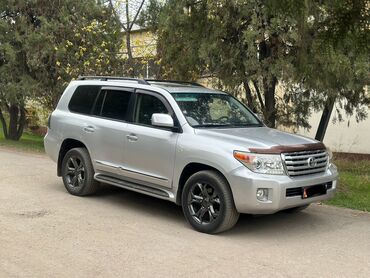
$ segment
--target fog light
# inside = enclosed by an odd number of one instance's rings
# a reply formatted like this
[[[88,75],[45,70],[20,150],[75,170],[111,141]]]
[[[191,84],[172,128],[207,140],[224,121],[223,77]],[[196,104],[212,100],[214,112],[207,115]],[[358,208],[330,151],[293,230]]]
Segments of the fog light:
[[[256,192],[256,196],[259,201],[267,201],[268,199],[268,189],[266,188],[258,188]]]

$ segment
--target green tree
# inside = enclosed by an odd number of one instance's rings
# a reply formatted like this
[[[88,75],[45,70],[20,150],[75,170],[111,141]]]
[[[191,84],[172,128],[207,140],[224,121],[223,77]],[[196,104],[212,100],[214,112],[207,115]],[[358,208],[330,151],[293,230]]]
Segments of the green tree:
[[[328,99],[342,103],[349,114],[356,110],[359,120],[365,116],[360,107],[369,101],[363,90],[368,81],[369,52],[367,44],[361,43],[368,34],[369,29],[365,19],[368,14],[368,8],[365,1],[264,1],[260,0],[232,1],[225,0],[209,1],[183,0],[167,0],[157,19],[156,23],[161,51],[162,66],[165,70],[164,76],[182,79],[194,79],[207,75],[212,76],[221,81],[221,86],[236,92],[243,86],[246,102],[253,110],[262,112],[269,127],[275,127],[277,123],[288,126],[297,126],[309,127],[307,119],[313,109],[318,110],[323,108]],[[276,93],[278,87],[285,88],[281,94]]]
[[[121,44],[120,37],[120,28],[111,17],[109,10],[106,6],[97,4],[94,0],[75,1],[71,0],[59,1],[31,0],[27,1],[5,0],[0,0],[0,76],[0,119],[6,139],[18,140],[22,134],[25,123],[25,103],[30,99],[37,99],[50,109],[55,106],[63,90],[70,80],[81,75],[97,75],[120,74],[122,70],[122,65],[119,53]],[[9,119],[9,125],[7,119],[7,115]]]
[[[115,19],[120,25],[123,30],[124,42],[125,50],[127,56],[127,60],[126,71],[128,76],[135,77],[137,76],[136,65],[133,54],[133,49],[131,39],[131,34],[134,27],[138,24],[141,13],[146,0],[109,0],[109,6]]]

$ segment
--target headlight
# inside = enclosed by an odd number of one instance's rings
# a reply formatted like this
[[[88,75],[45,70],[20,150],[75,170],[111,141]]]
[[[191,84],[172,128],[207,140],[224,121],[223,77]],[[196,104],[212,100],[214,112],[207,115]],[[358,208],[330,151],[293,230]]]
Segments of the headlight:
[[[234,157],[250,170],[257,173],[269,174],[280,175],[284,175],[285,173],[281,157],[280,155],[261,154],[242,152],[238,151],[234,151]]]

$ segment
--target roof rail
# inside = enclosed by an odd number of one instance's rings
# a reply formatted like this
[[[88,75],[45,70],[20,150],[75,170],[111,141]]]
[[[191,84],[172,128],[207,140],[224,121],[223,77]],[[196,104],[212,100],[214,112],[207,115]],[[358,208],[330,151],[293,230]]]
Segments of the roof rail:
[[[151,79],[143,79],[146,81],[150,83],[150,82],[161,83],[171,83],[175,84],[190,85],[200,87],[204,87],[204,86],[198,83],[194,82],[181,81],[171,80],[167,80]]]
[[[125,77],[106,76],[105,76],[80,76],[76,79],[79,80],[99,80],[103,81],[114,80],[118,80],[135,81],[139,83],[139,84],[150,85],[146,80],[137,78]]]

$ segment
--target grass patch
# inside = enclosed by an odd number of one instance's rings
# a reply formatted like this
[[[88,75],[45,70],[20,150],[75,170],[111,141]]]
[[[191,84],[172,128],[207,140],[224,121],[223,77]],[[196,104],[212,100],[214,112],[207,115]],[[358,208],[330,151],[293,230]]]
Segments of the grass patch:
[[[337,159],[333,161],[338,167],[340,177],[336,195],[333,199],[326,201],[326,205],[327,204],[354,209],[365,211],[370,211],[370,160]]]
[[[35,135],[27,131],[24,132],[20,140],[19,141],[7,140],[4,137],[2,126],[0,123],[0,146],[4,146],[17,149],[28,151],[40,152],[40,153],[44,152],[43,137],[41,136]]]

